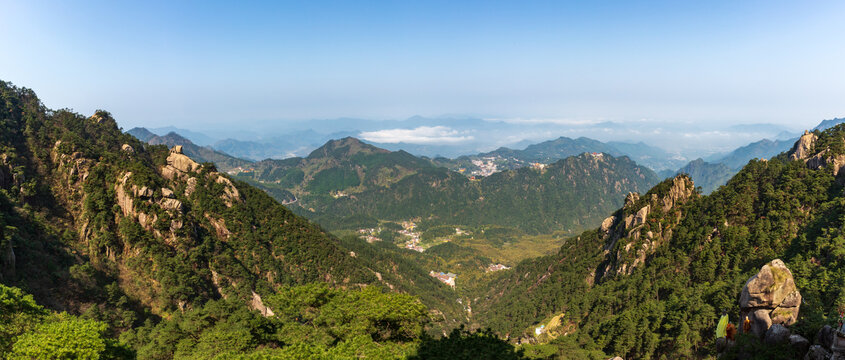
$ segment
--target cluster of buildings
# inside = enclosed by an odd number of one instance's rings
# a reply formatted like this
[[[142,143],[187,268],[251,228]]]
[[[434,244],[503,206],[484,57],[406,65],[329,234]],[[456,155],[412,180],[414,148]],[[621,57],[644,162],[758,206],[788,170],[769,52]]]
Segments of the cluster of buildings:
[[[480,170],[473,170],[470,175],[485,177],[493,174],[498,171],[498,166],[494,163],[495,157],[484,157],[479,160],[472,160],[473,165],[477,166]]]
[[[440,272],[430,271],[429,275],[436,278],[442,282],[450,286],[454,289],[456,285],[455,280],[457,275],[453,273],[446,273]]]
[[[348,194],[342,191],[338,190],[339,191],[334,191],[330,193],[331,196],[336,199],[341,197],[345,197],[349,195]]]
[[[375,235],[381,230],[379,229],[371,228],[369,229],[359,229],[358,232],[368,243],[372,243],[376,241],[381,241],[383,240]]]
[[[415,231],[416,227],[415,223],[411,221],[403,221],[402,225],[404,229],[398,232],[402,235],[408,236],[409,240],[405,242],[404,246],[405,248],[420,252],[424,252],[426,250],[420,246],[420,238],[421,234]]]
[[[255,171],[254,168],[250,167],[236,167],[225,172],[229,175],[236,175],[242,173],[249,174],[247,173],[252,173]]]
[[[531,168],[537,170],[544,170],[547,166],[548,164],[537,162],[533,162],[529,164]]]
[[[486,270],[486,272],[492,272],[497,271],[510,269],[511,268],[507,266],[499,263],[500,264],[490,264]]]

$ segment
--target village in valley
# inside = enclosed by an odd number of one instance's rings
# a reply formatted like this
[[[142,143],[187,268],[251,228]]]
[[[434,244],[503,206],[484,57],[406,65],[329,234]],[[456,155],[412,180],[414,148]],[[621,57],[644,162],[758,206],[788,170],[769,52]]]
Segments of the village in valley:
[[[450,235],[438,236],[423,241],[423,233],[418,227],[416,220],[408,220],[399,222],[401,229],[394,231],[399,236],[394,239],[396,246],[422,253],[431,247],[452,241],[453,237],[467,236],[471,236],[471,233],[458,227],[449,228]],[[357,231],[358,236],[369,243],[384,241],[380,236],[390,224],[397,225],[394,223],[390,223],[374,228],[362,228]],[[429,275],[433,277],[455,289],[457,285],[456,281],[458,274],[451,272],[446,272],[438,270],[430,270]],[[500,263],[491,263],[482,271],[487,273],[510,269],[510,267]],[[456,264],[460,268],[461,264]]]

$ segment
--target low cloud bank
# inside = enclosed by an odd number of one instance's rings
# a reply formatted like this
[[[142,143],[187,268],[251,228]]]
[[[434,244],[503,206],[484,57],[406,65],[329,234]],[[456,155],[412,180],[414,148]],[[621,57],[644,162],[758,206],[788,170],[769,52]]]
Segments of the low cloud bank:
[[[422,144],[453,144],[473,140],[474,137],[445,126],[421,126],[413,129],[388,129],[376,131],[360,132],[359,138],[376,143],[399,143]]]

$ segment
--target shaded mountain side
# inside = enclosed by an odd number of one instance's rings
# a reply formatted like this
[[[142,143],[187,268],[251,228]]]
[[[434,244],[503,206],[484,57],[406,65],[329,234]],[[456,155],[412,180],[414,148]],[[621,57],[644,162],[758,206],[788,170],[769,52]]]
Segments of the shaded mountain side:
[[[454,159],[450,159],[439,157],[432,159],[435,164],[457,171],[462,168],[469,172],[480,169],[475,161],[491,162],[496,164],[500,170],[511,170],[528,166],[532,163],[537,162],[548,164],[569,157],[585,153],[605,153],[616,157],[627,156],[638,163],[656,171],[661,171],[669,169],[673,171],[685,161],[661,149],[644,143],[609,142],[605,143],[600,141],[584,137],[574,139],[566,137],[561,137],[556,139],[528,145],[521,150],[504,147],[489,152],[472,155],[461,156]]]
[[[723,163],[709,163],[699,158],[689,163],[677,171],[676,174],[687,174],[692,178],[696,185],[701,187],[702,193],[706,195],[711,193],[719,187],[728,182],[737,171],[733,170]]]
[[[644,142],[631,143],[611,141],[606,144],[613,147],[639,164],[646,166],[656,171],[672,169],[683,164],[685,160],[680,156],[671,154],[661,148],[645,144]]]
[[[823,120],[820,124],[813,128],[813,130],[818,130],[823,131],[845,122],[845,118],[835,118],[831,119]]]
[[[789,149],[795,142],[797,138],[785,140],[774,140],[764,139],[738,148],[727,155],[713,162],[718,163],[722,163],[732,169],[739,169],[746,165],[751,160],[756,158],[761,159],[769,159]]]
[[[627,198],[625,206],[595,229],[568,240],[556,255],[525,261],[493,281],[491,289],[480,289],[474,304],[475,321],[515,337],[528,336],[530,325],[561,314],[574,331],[567,335],[585,348],[595,348],[627,358],[702,358],[715,355],[715,348],[711,343],[713,327],[722,310],[728,311],[734,321],[739,311],[736,299],[747,279],[763,265],[776,258],[782,259],[792,271],[805,302],[793,331],[811,339],[822,325],[833,322],[845,302],[845,253],[839,251],[845,231],[843,185],[845,181],[845,126],[839,125],[823,132],[816,131],[802,136],[789,153],[779,155],[767,161],[751,161],[724,186],[707,197],[690,193],[692,185],[684,175],[664,181],[642,196],[632,195]]]
[[[171,132],[163,136],[156,135],[143,128],[134,128],[126,132],[136,137],[140,140],[153,145],[164,145],[170,148],[178,145],[182,146],[182,151],[191,158],[196,161],[201,163],[208,162],[214,163],[216,167],[223,171],[229,171],[235,168],[247,166],[252,163],[251,161],[240,159],[219,151],[217,151],[209,147],[199,146],[195,144],[188,139],[174,132]]]
[[[573,139],[566,137],[560,137],[560,138],[530,145],[522,150],[517,150],[506,148],[501,148],[487,153],[479,154],[480,157],[490,156],[513,157],[519,158],[526,161],[533,161],[552,162],[572,156],[587,152],[606,153],[615,156],[622,155],[617,149],[609,145],[599,141],[584,137]]]
[[[584,154],[559,161],[542,169],[525,168],[497,173],[475,182],[460,174],[441,168],[429,168],[407,177],[388,187],[381,187],[314,205],[308,216],[330,228],[343,228],[350,225],[343,222],[351,215],[355,217],[367,216],[379,219],[396,221],[421,218],[425,225],[496,225],[521,229],[528,233],[540,233],[555,230],[573,231],[593,226],[621,203],[618,199],[628,192],[646,189],[657,182],[657,176],[650,170],[636,164],[626,157],[617,158],[604,154]]]
[[[145,128],[141,127],[136,127],[126,131],[126,133],[134,136],[143,142],[148,142],[150,139],[159,136]]]
[[[374,284],[424,295],[426,303],[451,321],[464,315],[448,290],[425,273],[398,274],[387,258],[385,268],[354,256],[341,242],[306,220],[297,216],[258,189],[233,180],[209,164],[199,164],[183,153],[184,146],[145,145],[131,135],[122,133],[109,113],[100,110],[89,118],[65,110],[53,111],[46,108],[32,91],[1,82],[0,91],[0,191],[0,282],[26,289],[43,305],[76,313],[95,311],[118,331],[124,331],[148,319],[155,320],[200,307],[210,300],[225,299],[268,313],[261,297],[292,285],[319,282],[346,288]]]

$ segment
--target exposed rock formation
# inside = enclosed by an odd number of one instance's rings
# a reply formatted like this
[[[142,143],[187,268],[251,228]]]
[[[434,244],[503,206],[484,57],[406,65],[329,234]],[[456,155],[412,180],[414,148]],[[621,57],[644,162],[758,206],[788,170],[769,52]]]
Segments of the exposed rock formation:
[[[679,175],[671,180],[667,190],[658,194],[653,192],[644,203],[639,194],[630,193],[626,196],[624,208],[613,216],[606,218],[599,229],[605,240],[604,252],[606,259],[596,272],[600,277],[612,273],[630,274],[634,269],[644,263],[648,255],[654,252],[657,247],[671,238],[672,234],[672,228],[681,218],[680,213],[674,210],[691,199],[695,193],[693,181],[687,176]],[[653,224],[649,222],[649,217],[659,217],[652,220]]]
[[[771,345],[777,344],[784,343],[788,342],[791,335],[790,331],[787,328],[780,324],[773,324],[766,332],[764,338],[764,342]]]
[[[134,154],[135,152],[134,148],[128,144],[123,144],[121,148],[121,150],[125,152],[130,154]]]
[[[225,186],[224,191],[223,200],[227,207],[231,207],[235,203],[241,201],[240,195],[237,189],[231,181],[231,180],[220,174],[217,174],[216,182]]]
[[[159,202],[162,208],[171,211],[179,212],[179,213],[183,212],[184,208],[182,202],[178,200],[170,198],[162,198]]]
[[[664,212],[668,211],[678,204],[686,202],[692,195],[694,191],[694,186],[689,178],[675,177],[668,194],[662,198],[662,209]]]
[[[813,133],[806,131],[804,133],[796,143],[790,152],[790,160],[804,160],[810,157],[810,152],[818,137]]]
[[[800,293],[796,287],[791,272],[780,259],[776,259],[762,267],[760,271],[749,279],[743,288],[740,300],[741,320],[747,315],[752,324],[751,331],[756,335],[762,337],[772,324],[792,325],[797,320],[801,299]]]
[[[12,173],[11,168],[7,162],[7,154],[0,154],[0,189],[8,189],[12,185],[13,181]]]
[[[172,148],[168,157],[167,158],[167,164],[161,168],[161,174],[166,178],[172,180],[183,177],[190,172],[195,172],[201,168],[201,165],[182,153],[182,145],[177,145]]]
[[[264,317],[274,316],[274,312],[268,307],[263,304],[262,298],[258,294],[253,291],[252,294],[252,300],[250,305],[254,309],[259,311]]]

